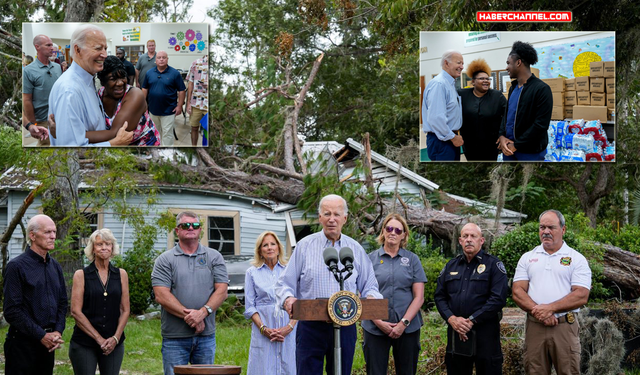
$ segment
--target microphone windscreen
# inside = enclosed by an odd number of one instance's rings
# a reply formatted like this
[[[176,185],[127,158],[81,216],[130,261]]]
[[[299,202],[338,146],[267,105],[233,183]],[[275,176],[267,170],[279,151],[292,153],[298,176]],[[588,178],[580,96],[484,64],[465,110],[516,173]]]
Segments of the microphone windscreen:
[[[354,259],[354,257],[353,250],[347,247],[344,247],[340,249],[339,256],[340,260],[343,265],[346,265],[347,262],[353,263]]]
[[[338,261],[338,252],[335,248],[331,247],[327,247],[323,252],[323,256],[325,264],[330,267],[331,262],[335,262],[337,265]]]

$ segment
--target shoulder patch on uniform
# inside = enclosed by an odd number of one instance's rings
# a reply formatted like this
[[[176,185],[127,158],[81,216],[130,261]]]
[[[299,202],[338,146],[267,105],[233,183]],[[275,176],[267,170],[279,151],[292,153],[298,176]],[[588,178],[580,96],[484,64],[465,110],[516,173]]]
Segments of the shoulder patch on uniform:
[[[507,274],[506,269],[503,263],[503,262],[500,261],[496,263],[497,268],[502,272],[502,273]]]

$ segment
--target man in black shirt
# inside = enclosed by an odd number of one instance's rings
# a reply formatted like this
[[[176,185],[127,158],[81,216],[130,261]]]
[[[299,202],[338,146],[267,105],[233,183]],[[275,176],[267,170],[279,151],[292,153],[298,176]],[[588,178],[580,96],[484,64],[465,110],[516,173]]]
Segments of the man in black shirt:
[[[435,295],[436,308],[448,324],[448,341],[445,359],[448,374],[472,375],[474,363],[477,375],[501,375],[503,359],[500,343],[500,322],[502,309],[505,305],[508,291],[506,270],[503,263],[497,258],[481,250],[484,240],[481,230],[476,224],[470,223],[464,226],[460,234],[459,242],[463,249],[463,254],[449,261],[438,277]]]
[[[68,303],[64,279],[61,266],[47,253],[55,248],[56,226],[52,219],[45,215],[36,215],[28,222],[27,231],[30,244],[24,253],[11,260],[7,265],[5,273],[4,296],[4,316],[10,326],[4,346],[6,375],[39,375],[52,374],[54,365],[54,352],[63,342],[61,337],[65,327],[65,317]]]
[[[116,56],[119,59],[123,62],[128,78],[127,79],[127,83],[132,86],[134,85],[135,73],[135,69],[132,63],[126,60],[125,57],[125,50],[121,47],[117,49]]]
[[[531,72],[530,66],[538,62],[537,52],[531,44],[517,41],[513,45],[508,57],[506,69],[512,81],[508,96],[507,111],[503,117],[499,133],[498,147],[503,153],[503,161],[544,161],[548,139],[547,131],[551,118],[553,103],[552,93],[550,87]]]

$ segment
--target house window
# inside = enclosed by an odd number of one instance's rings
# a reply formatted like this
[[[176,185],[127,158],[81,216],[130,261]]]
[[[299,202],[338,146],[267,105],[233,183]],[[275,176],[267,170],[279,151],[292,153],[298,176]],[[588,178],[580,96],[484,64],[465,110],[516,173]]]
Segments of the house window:
[[[213,249],[217,250],[224,255],[233,255],[235,247],[235,234],[234,217],[222,217],[210,216],[207,218],[208,224],[208,246]]]
[[[290,256],[293,250],[299,241],[305,237],[309,235],[315,233],[312,231],[313,225],[317,224],[317,219],[311,219],[307,220],[299,219],[289,219],[290,217],[287,219],[287,230],[285,251],[288,257]],[[290,215],[288,212],[285,216]]]

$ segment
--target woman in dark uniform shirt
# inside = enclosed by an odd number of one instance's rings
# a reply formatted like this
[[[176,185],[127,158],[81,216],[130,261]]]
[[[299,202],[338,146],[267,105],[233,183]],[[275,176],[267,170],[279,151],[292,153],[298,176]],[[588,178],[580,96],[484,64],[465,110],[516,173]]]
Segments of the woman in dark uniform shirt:
[[[85,249],[85,254],[92,263],[88,266],[74,273],[71,302],[71,313],[76,322],[70,343],[69,354],[75,375],[95,375],[97,365],[101,375],[115,375],[119,374],[124,352],[124,330],[130,311],[129,298],[128,276],[125,270],[114,267],[109,261],[113,256],[118,254],[118,245],[115,238],[109,229],[101,229],[95,231],[90,237],[88,244]]]
[[[498,90],[490,89],[490,68],[484,59],[475,59],[468,67],[466,73],[472,79],[471,83],[473,87],[458,90],[462,102],[463,122],[460,132],[464,140],[464,155],[468,161],[496,161],[499,152],[496,145],[500,126],[507,102],[503,94]]]
[[[405,249],[409,235],[409,229],[405,219],[398,214],[390,214],[384,219],[378,243],[383,247],[369,254],[379,286],[379,290],[385,299],[389,300],[388,306],[389,316],[387,321],[377,320],[362,320],[362,327],[364,331],[363,340],[363,350],[366,363],[366,371],[368,375],[383,375],[388,373],[389,352],[392,347],[396,375],[415,375],[417,371],[417,364],[420,352],[420,328],[423,324],[420,310],[424,300],[424,284],[427,280],[423,267],[417,255]]]

